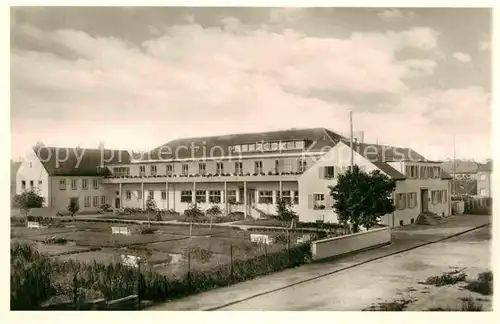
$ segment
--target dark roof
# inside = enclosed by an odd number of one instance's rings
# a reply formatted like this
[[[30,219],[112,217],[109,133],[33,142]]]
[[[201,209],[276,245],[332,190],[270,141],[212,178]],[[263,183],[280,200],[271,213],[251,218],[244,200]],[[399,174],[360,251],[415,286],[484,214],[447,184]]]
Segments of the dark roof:
[[[306,150],[310,152],[318,152],[327,146],[331,147],[335,146],[342,137],[338,134],[324,128],[312,128],[308,129],[291,129],[287,130],[255,133],[235,134],[206,137],[175,139],[152,150],[142,157],[142,161],[152,160],[183,159],[209,157],[229,156],[229,147],[239,144],[252,144],[262,142],[284,141],[291,140],[306,140]],[[233,156],[242,154],[241,156],[249,155],[268,154],[273,153],[273,151],[254,151],[252,152],[231,153]],[[300,153],[304,149],[294,149],[280,152]],[[200,147],[193,152],[191,146]]]
[[[379,169],[390,177],[396,180],[401,180],[406,179],[406,176],[387,163],[386,162],[376,161],[372,161],[373,164]]]
[[[452,173],[459,174],[474,174],[478,172],[479,166],[475,161],[460,160],[456,160],[455,163],[455,170],[453,170],[453,161],[446,161],[441,164],[442,169],[449,173],[454,174]]]
[[[56,176],[95,176],[103,174],[98,169],[102,162],[103,165],[112,164],[127,164],[131,162],[129,151],[117,150],[74,148],[42,147],[33,147],[34,151],[42,163],[49,175]]]
[[[354,143],[353,147],[356,152],[372,162],[374,161],[387,162],[405,161],[422,162],[430,162],[421,155],[412,149],[410,148],[405,148],[383,145],[364,143]],[[344,143],[349,146],[350,144],[349,140],[343,140]]]
[[[451,179],[453,178],[450,174],[443,170],[441,170],[441,179]]]
[[[485,172],[492,172],[493,161],[489,161],[488,162],[479,166],[478,171]]]

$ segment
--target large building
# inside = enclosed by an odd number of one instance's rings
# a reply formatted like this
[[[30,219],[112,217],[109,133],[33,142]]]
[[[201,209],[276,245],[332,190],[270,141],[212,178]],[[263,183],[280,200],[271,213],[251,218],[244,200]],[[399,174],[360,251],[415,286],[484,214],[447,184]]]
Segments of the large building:
[[[46,206],[65,212],[72,199],[78,202],[81,211],[92,213],[105,203],[116,209],[130,207],[144,208],[148,196],[154,197],[158,208],[182,212],[195,203],[203,210],[217,204],[226,212],[240,211],[249,217],[257,218],[275,213],[277,199],[280,195],[291,202],[301,221],[310,222],[321,220],[327,222],[337,222],[337,217],[332,207],[333,202],[329,194],[329,186],[335,185],[337,175],[347,170],[351,162],[351,154],[354,163],[366,171],[379,170],[397,182],[394,197],[396,212],[383,217],[382,223],[392,226],[406,225],[415,221],[420,213],[428,211],[447,216],[451,214],[450,199],[450,176],[441,170],[440,162],[429,161],[411,149],[369,144],[355,141],[352,151],[348,139],[325,128],[314,128],[196,138],[176,139],[139,156],[123,151],[96,149],[75,149],[35,147],[31,158],[24,161],[17,174],[17,191],[38,187],[46,201]]]

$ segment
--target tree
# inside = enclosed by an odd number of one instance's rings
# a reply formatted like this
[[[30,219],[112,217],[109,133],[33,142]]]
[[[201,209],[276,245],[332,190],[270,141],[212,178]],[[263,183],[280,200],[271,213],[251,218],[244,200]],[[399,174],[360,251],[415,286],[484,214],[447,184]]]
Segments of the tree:
[[[41,208],[43,205],[44,201],[44,197],[40,196],[37,190],[35,189],[29,189],[31,190],[27,190],[20,194],[15,196],[14,200],[26,214],[27,217],[28,211],[32,208]]]
[[[396,182],[383,174],[378,170],[373,171],[369,174],[360,170],[358,166],[354,166],[352,171],[350,170],[343,174],[339,174],[337,178],[337,185],[333,186],[329,186],[330,194],[335,201],[333,206],[338,216],[339,221],[345,225],[349,222],[352,226],[353,232],[359,232],[359,227],[363,226],[367,229],[371,228],[379,222],[381,216],[393,212],[395,209],[392,195],[396,187]]]
[[[149,195],[147,200],[146,203],[146,210],[148,217],[148,227],[150,227],[150,213],[153,212],[157,211],[157,206],[153,196],[151,195]]]
[[[217,205],[213,205],[213,206],[206,210],[206,215],[210,217],[210,230],[211,230],[213,219],[213,218],[221,215],[222,213],[222,212],[221,208]]]
[[[78,202],[76,199],[70,199],[70,201],[69,205],[67,209],[71,216],[73,216],[79,211],[79,207]]]
[[[293,220],[297,219],[297,214],[293,211],[291,201],[282,198],[278,198],[276,209],[277,214],[276,219],[284,223],[285,226],[288,227],[288,225],[292,223]]]

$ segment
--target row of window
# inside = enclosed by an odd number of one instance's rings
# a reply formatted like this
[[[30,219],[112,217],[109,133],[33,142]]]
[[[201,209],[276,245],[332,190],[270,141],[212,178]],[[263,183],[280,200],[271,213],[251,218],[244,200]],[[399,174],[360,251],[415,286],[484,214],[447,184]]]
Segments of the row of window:
[[[81,179],[81,189],[85,190],[89,189],[89,183],[88,179]],[[79,179],[71,179],[71,189],[74,190],[78,190]],[[59,189],[62,190],[66,190],[66,179],[60,179],[59,184]],[[92,179],[92,188],[95,189],[99,189],[99,179]]]
[[[435,179],[439,179],[441,176],[441,168],[438,166],[406,166],[406,176],[411,179],[418,179],[416,178],[425,179],[431,178]]]
[[[417,192],[411,192],[409,193],[400,193],[396,194],[396,202],[395,200],[396,209],[401,210],[407,208],[413,209],[417,206]],[[431,193],[431,200],[432,204],[439,204],[447,202],[447,190],[432,190]]]
[[[269,204],[273,203],[273,191],[258,191],[259,197],[258,203]],[[221,203],[222,199],[222,190],[208,190],[208,202],[213,203]],[[195,190],[195,201],[198,203],[207,203],[207,190]],[[193,190],[185,190],[181,192],[180,201],[191,203],[193,198]],[[227,190],[227,202],[232,203],[237,202],[237,194],[236,190]],[[287,190],[282,191],[283,199],[288,202],[292,202],[292,191]],[[293,203],[297,205],[299,200],[298,191],[294,191]],[[125,193],[125,197],[128,201],[132,199],[132,191],[128,190]],[[166,200],[167,198],[166,190],[161,190],[161,200]],[[137,199],[142,200],[142,191],[137,191]],[[154,190],[148,190],[148,197],[154,197]]]
[[[322,179],[333,179],[339,174],[347,172],[349,170],[350,166],[325,166],[319,168],[319,178]],[[366,171],[366,167],[364,166],[358,166],[360,170],[364,172]]]
[[[89,196],[85,196],[84,199],[84,207],[91,207],[91,198],[92,200],[92,207],[98,207],[102,205],[106,204],[106,197],[104,196],[92,196],[94,197]],[[75,198],[71,198],[74,199],[78,199],[77,197]],[[100,201],[100,205],[99,203]]]
[[[24,180],[22,180],[21,183],[21,187],[23,191],[27,189],[27,182]],[[29,181],[30,187],[30,189],[34,189],[35,187],[35,182],[32,180]],[[42,181],[38,181],[38,186],[39,188],[42,184]]]
[[[276,151],[298,149],[305,149],[305,140],[299,140],[297,141],[284,141],[264,142],[245,144],[238,144],[233,146],[232,149],[235,152],[253,152],[258,151],[256,152],[267,151]]]
[[[291,161],[287,160],[275,160],[273,172],[291,172]],[[126,167],[117,167],[112,169],[115,176],[130,176],[130,168]],[[259,174],[265,172],[263,168],[263,161],[254,161],[254,172]],[[298,172],[304,172],[307,168],[307,161],[299,158],[297,166]],[[236,174],[243,174],[243,162],[239,162],[234,162],[234,169]],[[206,163],[198,163],[198,174],[202,175],[206,175],[207,166]],[[216,174],[224,174],[224,162],[216,162]],[[185,176],[189,175],[189,164],[181,164],[181,175]],[[158,165],[151,165],[149,168],[149,175],[154,176],[158,175]],[[174,173],[172,164],[166,164],[166,175],[173,175]],[[146,166],[142,164],[139,168],[139,176],[142,177],[146,176]]]

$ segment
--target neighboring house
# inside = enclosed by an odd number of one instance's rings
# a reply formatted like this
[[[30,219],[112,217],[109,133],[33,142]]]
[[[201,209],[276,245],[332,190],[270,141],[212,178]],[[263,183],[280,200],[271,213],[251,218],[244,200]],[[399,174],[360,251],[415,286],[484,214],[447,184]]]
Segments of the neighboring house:
[[[477,162],[468,160],[455,160],[455,167],[453,167],[453,161],[449,160],[451,161],[446,161],[441,164],[443,170],[451,175],[455,175],[455,179],[460,179],[464,178],[469,177],[473,179],[477,179],[477,175],[479,167],[479,165]]]
[[[440,162],[429,161],[411,149],[368,144],[359,142],[354,143],[354,152],[350,148],[349,140],[336,133],[324,128],[314,128],[196,138],[176,139],[157,148],[140,157],[130,157],[120,160],[112,159],[104,165],[112,173],[109,177],[95,172],[100,162],[94,159],[87,161],[85,169],[94,172],[88,179],[99,179],[100,185],[94,195],[106,197],[106,201],[114,208],[135,207],[144,208],[148,196],[153,197],[159,208],[182,212],[194,204],[203,209],[218,205],[227,212],[239,211],[250,217],[257,218],[275,213],[277,200],[281,196],[291,202],[301,221],[310,222],[320,221],[337,222],[337,216],[332,208],[329,186],[336,185],[336,176],[348,169],[352,152],[354,163],[366,171],[379,170],[396,181],[395,202],[397,209],[393,214],[384,216],[381,222],[394,227],[413,223],[421,212],[429,211],[444,215],[450,215],[450,176],[440,168]],[[74,175],[70,168],[73,162],[66,162],[59,172],[40,163],[40,172],[46,170],[51,181],[48,197],[51,205],[66,209],[71,197],[82,199],[91,195],[79,188],[72,192],[69,180],[83,181],[83,175]]]
[[[16,176],[16,190],[18,194],[29,189],[36,189],[44,199],[44,206],[65,213],[71,200],[77,201],[80,212],[97,212],[100,206],[110,202],[115,193],[111,187],[103,187],[101,183],[103,176],[107,170],[100,162],[101,160],[119,163],[119,156],[125,161],[131,162],[128,152],[124,151],[94,149],[39,147],[34,147],[32,152],[22,163]]]
[[[492,167],[492,161],[488,161],[488,162],[479,166],[478,170],[477,183],[478,195],[484,197],[492,197],[491,187]]]

